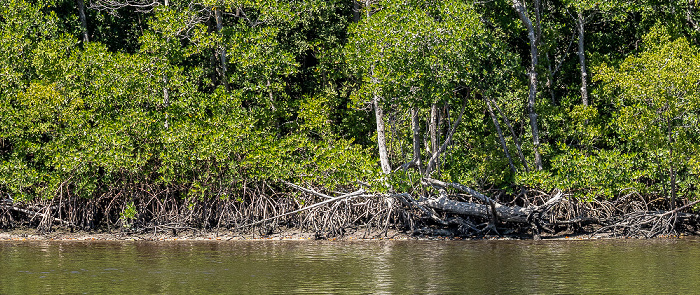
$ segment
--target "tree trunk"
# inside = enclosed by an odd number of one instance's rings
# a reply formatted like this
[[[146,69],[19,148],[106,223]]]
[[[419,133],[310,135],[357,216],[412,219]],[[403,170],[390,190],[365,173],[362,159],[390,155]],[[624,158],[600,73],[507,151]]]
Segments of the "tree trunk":
[[[78,6],[79,12],[79,18],[81,23],[82,37],[84,43],[88,43],[89,41],[89,36],[87,28],[87,24],[86,17],[84,0],[76,0]]]
[[[377,142],[380,159],[380,165],[383,173],[387,174],[391,173],[391,168],[390,164],[387,150],[386,145],[386,140],[384,120],[384,115],[379,96],[375,92],[373,99],[373,104],[375,111],[375,116],[377,135]],[[365,1],[366,12],[366,16],[368,19],[371,15],[370,4],[371,4],[370,0]],[[374,76],[372,79],[372,83],[376,83]],[[373,75],[373,67],[370,74]]]
[[[459,125],[461,121],[463,115],[466,108],[466,100],[463,105],[459,115],[449,131],[445,140],[439,148],[435,151],[433,153],[428,162],[425,170],[423,175],[428,176],[435,170],[437,165],[437,161],[441,153],[445,151],[446,147],[449,145],[452,140],[452,138],[456,129]]]
[[[671,127],[671,120],[667,120],[667,126],[669,149],[669,156],[670,188],[671,192],[670,199],[670,205],[671,209],[675,209],[676,205],[676,173],[674,165],[674,158],[673,139]]]
[[[690,0],[688,2],[688,4],[686,10],[686,20],[691,27],[696,31],[700,31],[700,28],[697,23],[693,20],[694,8],[696,1]]]
[[[514,130],[507,117],[495,101],[491,103],[496,107],[496,108],[506,124],[507,128],[508,127],[517,149],[518,155],[527,173],[530,171],[529,167],[522,151],[521,144],[518,138],[514,132]]]
[[[671,178],[670,176],[671,187],[671,191],[670,204],[671,209],[675,209],[676,205],[676,189],[677,191],[676,184],[676,172],[674,168],[674,164],[672,162],[670,165]]]
[[[163,91],[163,102],[165,110],[165,117],[164,128],[167,130],[169,128],[169,124],[168,119],[169,119],[167,109],[169,105],[169,100],[168,79],[166,74],[164,74],[163,77],[163,84],[164,82]]]
[[[504,153],[508,160],[509,166],[511,170],[514,174],[518,174],[514,165],[503,135],[502,131],[498,122],[497,118],[494,113],[491,105],[488,98],[484,97],[484,100],[487,106],[488,112],[491,117],[497,132],[500,143],[504,151]]]
[[[163,76],[163,101],[165,116],[164,128],[167,130],[169,127],[169,121],[168,123],[169,118],[167,109],[169,105],[169,94],[168,85],[169,83],[167,74],[164,71]],[[165,6],[169,6],[169,4],[168,0],[165,0],[164,4]],[[171,38],[167,37],[167,42],[169,42]],[[169,54],[169,52],[166,52],[166,59]]]
[[[518,0],[513,0],[513,6],[523,24],[527,29],[530,46],[531,66],[529,70],[529,88],[528,107],[534,150],[536,170],[542,170],[542,163],[539,151],[540,144],[537,120],[537,115],[535,111],[537,88],[537,75],[538,53],[537,42],[539,37],[537,33],[539,30],[539,22],[534,26],[527,14],[526,10],[522,3]],[[535,1],[535,12],[538,17],[539,15],[539,1]]]
[[[418,116],[418,108],[414,107],[411,111],[412,126],[413,134],[413,159],[412,161],[416,166],[422,175],[422,163],[420,147],[420,128]]]
[[[360,4],[358,0],[353,0],[353,21],[355,22],[359,22],[360,18]]]
[[[227,63],[226,50],[223,44],[220,47],[220,52],[221,74],[221,78],[224,84],[226,91],[230,91],[227,76]],[[220,34],[223,28],[222,12],[220,8],[215,9],[215,13],[217,33]]]
[[[582,12],[579,11],[577,15],[578,46],[578,55],[580,63],[581,79],[581,88],[582,102],[585,107],[589,105],[588,97],[587,84],[587,77],[586,62],[584,46],[584,28],[585,20],[583,16]]]
[[[386,147],[386,142],[383,110],[379,101],[379,97],[375,94],[373,99],[373,103],[375,111],[376,128],[377,134],[377,141],[380,159],[380,165],[382,170],[384,174],[389,174],[391,171],[391,167],[389,161],[388,153]]]
[[[430,146],[428,147],[431,155],[437,151],[439,143],[438,142],[438,137],[437,133],[438,125],[438,109],[437,104],[433,103],[431,106],[429,124]],[[439,161],[439,155],[438,157],[438,163]],[[436,167],[437,170],[440,167]]]

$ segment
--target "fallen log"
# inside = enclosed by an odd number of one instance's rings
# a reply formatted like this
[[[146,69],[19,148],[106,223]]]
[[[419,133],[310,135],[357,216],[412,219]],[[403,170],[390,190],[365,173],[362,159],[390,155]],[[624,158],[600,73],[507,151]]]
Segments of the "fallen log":
[[[424,178],[423,182],[434,187],[444,189],[449,187],[454,188],[471,195],[481,201],[488,204],[481,204],[451,200],[444,195],[438,198],[434,198],[423,201],[421,204],[428,207],[450,213],[489,219],[493,218],[492,211],[495,211],[495,214],[498,219],[506,222],[525,223],[532,223],[534,215],[541,215],[549,210],[563,199],[563,194],[559,191],[545,203],[539,206],[530,206],[526,207],[514,206],[506,206],[466,186],[456,183],[449,183],[429,178]]]
[[[490,214],[491,206],[477,203],[456,201],[448,198],[445,196],[437,198],[432,198],[419,203],[422,205],[438,210],[454,214],[477,217],[489,219],[493,216]],[[496,209],[496,213],[499,219],[506,222],[529,223],[528,217],[533,210],[517,206],[498,206]]]
[[[400,194],[394,194],[389,196],[399,200],[402,204],[408,208],[414,208],[418,209],[423,212],[425,216],[438,223],[443,225],[447,225],[447,222],[438,217],[434,211],[434,210],[425,207],[416,202],[410,194],[406,193],[402,193]]]

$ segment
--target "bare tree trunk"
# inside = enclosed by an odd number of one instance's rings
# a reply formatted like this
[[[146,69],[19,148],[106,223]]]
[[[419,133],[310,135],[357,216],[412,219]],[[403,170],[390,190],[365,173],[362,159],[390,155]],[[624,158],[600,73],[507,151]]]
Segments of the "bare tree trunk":
[[[676,205],[676,173],[674,165],[674,157],[673,140],[671,126],[671,120],[667,120],[667,128],[669,143],[669,155],[670,189],[671,189],[670,204],[671,209],[675,209]]]
[[[163,76],[163,84],[164,82],[163,91],[163,100],[165,116],[164,128],[167,130],[169,128],[169,124],[168,120],[169,118],[168,114],[167,109],[169,105],[169,92],[168,85],[169,83],[167,74],[164,71]],[[169,6],[168,0],[165,0],[164,4],[165,6]],[[169,43],[170,39],[168,36],[167,40]],[[166,58],[169,53],[170,52],[166,52]]]
[[[537,90],[537,76],[538,50],[537,46],[539,35],[537,33],[539,30],[539,20],[536,27],[535,27],[530,19],[524,6],[519,0],[513,0],[513,6],[517,13],[521,21],[527,30],[531,50],[530,54],[531,58],[531,66],[529,70],[529,90],[528,107],[534,150],[536,170],[542,170],[542,162],[539,150],[540,145],[537,118],[537,114],[535,110]],[[536,15],[539,19],[539,1],[535,0],[535,11]]]
[[[355,22],[359,22],[360,18],[360,2],[359,4],[358,0],[353,0],[353,21]]]
[[[508,119],[496,102],[495,101],[491,103],[496,107],[496,108],[506,124],[512,136],[520,159],[527,173],[528,172],[530,171],[529,167],[523,153],[522,152],[521,144],[518,138],[514,132],[514,130]]]
[[[86,17],[84,0],[76,0],[78,6],[79,12],[79,18],[81,22],[82,38],[84,43],[88,43],[89,42],[89,38],[88,34]]]
[[[451,187],[469,194],[483,202],[490,205],[484,205],[468,202],[463,202],[451,200],[444,196],[429,199],[420,203],[428,207],[447,212],[464,215],[473,216],[489,219],[495,214],[499,220],[508,222],[525,223],[531,223],[537,219],[542,217],[543,213],[547,213],[552,207],[560,202],[563,198],[563,194],[559,191],[542,205],[538,206],[521,207],[516,205],[512,206],[504,205],[466,186],[456,183],[448,183],[426,177],[422,179],[422,183],[438,188],[444,189]],[[490,212],[493,208],[495,212]]]
[[[693,19],[694,7],[694,3],[698,3],[696,1],[690,0],[688,0],[688,5],[686,9],[686,20],[691,27],[696,31],[700,31],[700,27],[698,25]]]
[[[226,50],[224,46],[220,44],[220,52],[221,74],[222,80],[224,84],[226,91],[230,91],[227,76],[227,63]],[[220,8],[217,8],[215,11],[217,33],[221,34],[223,27],[222,12]]]
[[[437,124],[438,126],[438,109],[437,104],[433,103],[431,106],[429,125],[430,145],[429,150],[431,155],[437,151],[438,147]]]
[[[582,12],[579,11],[577,15],[578,44],[578,55],[580,63],[581,79],[581,88],[582,102],[585,107],[589,105],[588,97],[587,84],[587,77],[586,62],[584,46],[584,28],[585,20],[583,16]]]
[[[167,109],[169,105],[169,100],[168,79],[166,74],[164,74],[163,77],[164,86],[163,87],[163,102],[165,109],[165,117],[164,128],[167,130],[169,127],[168,118],[169,120]]]
[[[437,161],[441,153],[444,152],[448,145],[451,143],[453,135],[460,123],[463,115],[466,108],[466,101],[463,105],[459,115],[450,129],[444,141],[440,147],[435,151],[433,153],[428,162],[425,170],[423,174],[424,176],[428,176],[435,170],[437,165]]]
[[[671,163],[670,166],[671,178],[670,176],[671,186],[671,194],[670,203],[671,209],[675,209],[676,205],[676,189],[677,191],[676,184],[676,172],[674,168],[675,168],[673,163]]]
[[[488,112],[491,117],[497,132],[500,143],[508,160],[509,166],[511,170],[515,175],[517,172],[512,160],[512,159],[507,146],[501,129],[498,122],[497,118],[494,113],[491,105],[489,99],[485,97],[484,100],[487,106]]]
[[[271,88],[271,84],[269,79],[266,80],[266,85],[268,92],[268,96],[270,100],[271,109],[274,111],[276,111],[274,100],[273,92]]]
[[[384,115],[379,96],[375,93],[373,97],[373,104],[375,111],[375,116],[377,135],[377,142],[380,159],[380,165],[383,173],[387,174],[391,173],[391,168],[390,164],[387,150],[386,145],[386,138],[384,120]],[[366,14],[367,19],[372,15],[370,9],[371,1],[369,0],[365,0]],[[376,78],[372,77],[372,83],[377,83]],[[370,74],[373,76],[373,67]]]
[[[548,67],[548,78],[546,84],[546,86],[549,90],[552,102],[553,105],[557,105],[556,97],[555,94],[554,89],[556,81],[555,78],[556,73],[559,71],[562,65],[566,58],[576,36],[572,36],[569,42],[564,54],[562,56],[561,60],[556,61],[556,54],[553,60],[551,60],[548,53],[546,56]],[[552,64],[556,64],[556,66],[552,70]]]
[[[388,153],[386,147],[386,142],[383,110],[379,101],[379,97],[375,94],[373,101],[374,106],[375,110],[375,116],[377,128],[377,137],[378,147],[380,159],[380,163],[382,170],[384,174],[389,174],[391,171],[391,167],[389,162]]]
[[[417,166],[419,171],[420,171],[422,175],[422,163],[420,147],[420,128],[418,116],[418,108],[414,107],[411,111],[412,126],[413,134],[413,158],[412,162]]]

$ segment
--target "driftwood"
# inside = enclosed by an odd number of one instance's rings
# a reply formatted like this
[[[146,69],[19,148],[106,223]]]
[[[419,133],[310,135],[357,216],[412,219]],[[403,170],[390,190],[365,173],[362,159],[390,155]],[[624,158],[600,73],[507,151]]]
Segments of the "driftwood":
[[[423,183],[442,189],[450,187],[455,188],[463,192],[467,193],[487,204],[481,204],[451,200],[444,195],[440,197],[427,200],[420,203],[423,205],[435,209],[446,212],[462,215],[479,217],[489,219],[493,217],[491,212],[495,212],[495,216],[502,221],[520,223],[532,223],[533,216],[542,214],[548,211],[553,206],[562,200],[563,196],[562,192],[557,192],[554,197],[550,198],[547,202],[539,206],[530,206],[526,207],[514,206],[508,206],[501,204],[486,196],[468,187],[455,183],[448,183],[433,179],[425,178]]]

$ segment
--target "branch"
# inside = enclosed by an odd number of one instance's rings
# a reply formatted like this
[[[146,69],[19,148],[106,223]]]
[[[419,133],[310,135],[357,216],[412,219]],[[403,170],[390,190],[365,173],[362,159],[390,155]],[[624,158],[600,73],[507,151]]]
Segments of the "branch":
[[[526,171],[526,172],[530,172],[530,170],[522,151],[521,144],[513,129],[512,125],[511,125],[509,120],[499,106],[495,101],[492,101],[492,103],[496,108],[506,124],[512,136],[518,152],[518,155]]]
[[[286,181],[281,181],[283,182],[289,186],[290,186],[296,189],[318,196],[329,199],[333,199],[333,197],[327,195],[313,190],[311,189],[304,188],[302,187]]]
[[[457,127],[460,123],[466,108],[466,100],[462,106],[460,113],[457,119],[453,125],[447,137],[443,143],[438,150],[434,152],[428,163],[425,171],[424,172],[424,176],[429,176],[435,168],[436,162],[440,154],[445,151],[446,148],[451,141],[455,131]]]
[[[334,202],[343,199],[355,197],[364,194],[364,189],[360,189],[360,190],[350,193],[337,197],[326,200],[312,205],[296,210],[275,216],[252,223],[245,225],[239,227],[239,229],[256,225],[275,219],[279,218],[304,211],[326,204]]]
[[[457,189],[461,191],[469,194],[485,203],[490,203],[495,201],[492,199],[468,187],[458,183],[449,183],[434,179],[426,177],[427,178],[423,178],[422,182],[429,185],[433,186],[437,186],[443,188],[451,187]]]
[[[661,215],[662,216],[671,215],[669,214],[677,213],[677,212],[686,208],[691,207],[699,203],[700,203],[700,200],[697,200],[681,207],[675,209],[667,212]]]
[[[0,207],[3,207],[12,210],[20,212],[31,215],[32,216],[39,216],[43,218],[47,218],[45,217],[51,218],[50,216],[46,216],[46,214],[41,213],[21,208],[11,205],[5,204],[1,204]],[[65,226],[74,226],[72,223],[58,218],[52,218],[52,221],[57,222]]]

